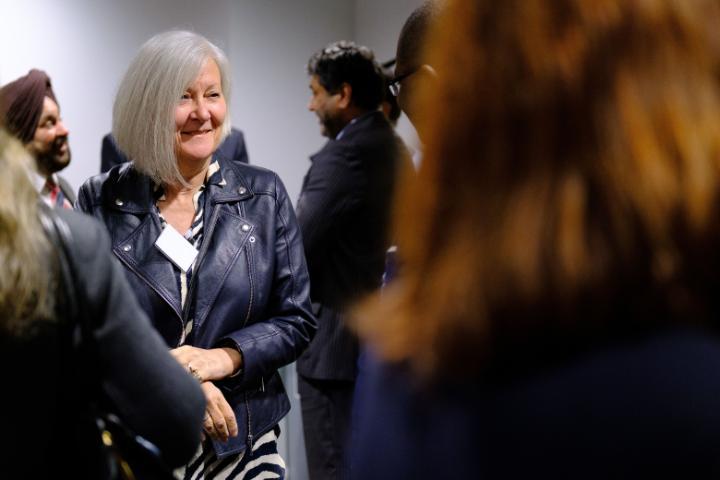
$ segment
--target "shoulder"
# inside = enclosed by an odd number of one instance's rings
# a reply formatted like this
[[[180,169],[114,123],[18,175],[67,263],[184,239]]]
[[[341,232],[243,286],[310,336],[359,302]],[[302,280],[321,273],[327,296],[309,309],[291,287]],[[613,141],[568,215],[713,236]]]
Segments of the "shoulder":
[[[75,260],[81,263],[91,261],[97,257],[99,251],[104,253],[110,250],[110,242],[106,229],[96,220],[91,216],[74,211],[57,209],[57,213],[61,220],[69,227],[70,238],[71,242],[69,246]]]
[[[374,111],[361,117],[353,124],[347,127],[346,133],[338,143],[344,143],[351,144],[357,141],[361,141],[365,142],[374,140],[381,141],[395,136],[393,127],[391,125],[380,111]]]
[[[101,223],[91,216],[74,211],[64,210],[57,210],[57,214],[60,220],[58,228],[66,228],[65,235],[65,242],[67,246],[69,260],[75,267],[79,287],[87,294],[88,300],[92,305],[102,301],[97,292],[103,288],[110,280],[113,275],[113,270],[110,239],[107,231]]]
[[[136,170],[131,162],[126,162],[114,166],[106,172],[93,176],[86,180],[80,188],[79,193],[80,201],[86,206],[94,206],[102,204],[103,198],[114,195],[118,192],[126,193],[129,190],[136,190],[150,180]]]
[[[244,142],[244,135],[242,131],[233,127],[228,135],[226,139],[226,141],[232,142],[232,143],[237,145],[245,143]]]
[[[57,178],[61,189],[70,202],[73,203],[75,198],[75,192],[71,184],[62,176],[58,175]]]
[[[86,186],[97,188],[107,183],[110,184],[114,184],[122,182],[132,182],[142,176],[134,167],[132,162],[125,162],[114,166],[106,172],[93,176],[86,180],[82,188],[86,188]]]
[[[356,121],[354,125],[350,126],[346,135],[336,142],[333,151],[336,155],[351,159],[359,157],[364,161],[378,161],[385,163],[388,158],[402,156],[406,151],[405,145],[381,112],[374,112]]]
[[[249,195],[268,195],[276,198],[280,195],[285,195],[285,187],[276,172],[259,166],[230,161],[224,158],[220,158],[219,160],[224,178],[230,188],[240,189],[245,188]]]
[[[221,155],[230,160],[247,163],[246,151],[243,132],[237,129],[233,128],[217,149],[216,153]]]

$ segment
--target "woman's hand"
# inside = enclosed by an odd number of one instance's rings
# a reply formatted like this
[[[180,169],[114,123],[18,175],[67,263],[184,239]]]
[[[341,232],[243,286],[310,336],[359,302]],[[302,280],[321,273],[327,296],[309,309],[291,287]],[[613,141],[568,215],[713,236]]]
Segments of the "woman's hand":
[[[201,386],[206,396],[207,404],[203,427],[205,433],[213,439],[225,442],[230,438],[238,435],[238,428],[236,418],[232,409],[220,390],[212,382],[204,382]]]
[[[170,350],[173,357],[199,381],[204,382],[211,380],[219,380],[230,376],[234,373],[241,367],[242,357],[239,351],[235,349],[227,347],[211,349],[204,349],[186,345]]]

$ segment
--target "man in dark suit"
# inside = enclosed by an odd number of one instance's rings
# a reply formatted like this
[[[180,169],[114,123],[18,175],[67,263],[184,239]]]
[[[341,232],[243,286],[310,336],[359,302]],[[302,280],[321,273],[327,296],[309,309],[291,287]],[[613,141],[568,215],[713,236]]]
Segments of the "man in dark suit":
[[[297,207],[311,280],[311,296],[318,321],[318,331],[309,348],[297,361],[298,378],[309,470],[312,480],[343,478],[345,472],[345,445],[349,430],[351,406],[357,368],[358,341],[345,324],[345,314],[351,303],[380,287],[384,265],[384,255],[389,244],[388,223],[395,180],[402,165],[410,165],[404,146],[379,108],[384,95],[384,79],[371,51],[348,42],[337,42],[316,53],[310,60],[308,66],[312,96],[308,108],[318,116],[322,134],[330,138],[321,150],[311,157],[312,164],[304,180]]]
[[[232,128],[230,133],[218,148],[219,153],[225,158],[244,163],[249,163],[249,161],[242,131]],[[107,133],[102,139],[101,156],[101,173],[104,173],[114,166],[128,161],[127,157],[119,150],[111,133]]]
[[[46,203],[53,207],[71,209],[75,199],[75,194],[68,182],[57,174],[68,165],[72,159],[68,140],[69,132],[62,119],[59,106],[52,88],[50,79],[46,73],[33,68],[28,74],[7,84],[0,89],[0,124],[4,123],[8,131],[21,141],[27,151],[35,161],[37,172],[33,179],[40,196]]]

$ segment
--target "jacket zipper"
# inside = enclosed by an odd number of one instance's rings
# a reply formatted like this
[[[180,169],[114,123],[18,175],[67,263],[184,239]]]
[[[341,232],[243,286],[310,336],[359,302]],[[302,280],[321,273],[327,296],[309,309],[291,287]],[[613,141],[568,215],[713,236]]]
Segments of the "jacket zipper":
[[[254,284],[252,266],[252,252],[250,247],[246,247],[246,257],[248,276],[248,280],[250,288],[250,296],[248,309],[243,323],[241,328],[244,328],[248,323],[252,310],[254,298]],[[249,454],[252,456],[253,435],[252,433],[251,414],[249,406],[247,391],[244,395],[247,418],[247,428],[248,432],[247,441]],[[264,379],[261,377],[262,390],[264,391]]]
[[[248,399],[247,392],[245,392],[244,395],[245,404],[247,416],[247,426],[248,434],[247,438],[248,452],[251,457],[252,455],[253,436],[252,431],[251,414]]]
[[[253,305],[254,299],[254,282],[252,270],[252,252],[249,246],[246,250],[246,257],[248,276],[248,281],[250,288],[250,295],[248,309],[244,320],[241,328],[244,328],[247,324],[249,320],[251,313]]]
[[[197,273],[199,271],[206,254],[210,242],[209,241],[214,231],[220,209],[217,204],[213,206],[213,210],[207,235],[203,235],[203,243],[197,259],[191,281],[188,290],[186,303],[182,311],[182,320],[183,328],[185,328],[185,324],[187,323],[190,311],[190,307],[193,301],[193,296],[196,284]],[[193,331],[197,325],[193,323]]]

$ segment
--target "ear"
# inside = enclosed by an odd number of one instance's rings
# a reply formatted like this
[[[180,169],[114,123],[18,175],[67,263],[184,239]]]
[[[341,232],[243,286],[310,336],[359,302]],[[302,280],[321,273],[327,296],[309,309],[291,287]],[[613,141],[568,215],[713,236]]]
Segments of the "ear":
[[[337,93],[340,97],[338,101],[338,107],[345,109],[351,105],[352,101],[352,86],[348,83],[343,83]]]
[[[419,73],[424,76],[427,76],[433,79],[433,80],[437,80],[438,76],[436,70],[431,66],[427,64],[424,64],[419,68],[418,73]]]

